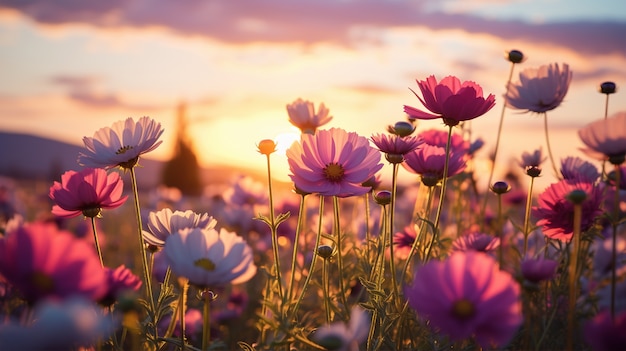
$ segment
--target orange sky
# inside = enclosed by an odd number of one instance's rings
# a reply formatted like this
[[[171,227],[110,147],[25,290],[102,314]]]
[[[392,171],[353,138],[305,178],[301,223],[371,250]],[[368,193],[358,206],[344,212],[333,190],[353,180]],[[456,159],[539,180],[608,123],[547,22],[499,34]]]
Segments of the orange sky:
[[[134,0],[102,2],[41,2],[22,5],[0,0],[0,130],[38,134],[80,144],[82,137],[123,118],[149,115],[165,125],[164,144],[151,156],[165,160],[173,150],[176,108],[181,101],[187,103],[193,141],[203,165],[227,164],[263,168],[265,160],[255,150],[259,140],[298,135],[288,122],[285,106],[299,97],[326,105],[335,119],[326,127],[340,127],[367,137],[404,118],[403,104],[419,107],[419,102],[407,88],[416,88],[415,80],[433,74],[440,78],[450,74],[479,83],[486,93],[496,94],[497,107],[472,123],[473,137],[483,137],[488,143],[479,155],[485,158],[493,146],[509,64],[503,57],[505,50],[520,49],[529,57],[518,69],[556,62],[569,64],[575,75],[564,104],[548,114],[555,155],[579,155],[576,129],[604,115],[604,96],[597,92],[598,85],[607,79],[626,86],[626,4],[618,0],[602,0],[590,6],[588,1],[459,1],[299,1],[194,1]],[[543,120],[536,116],[506,111],[502,146],[500,159],[504,170],[508,159],[544,145]],[[609,113],[626,110],[623,88],[611,97]],[[275,174],[285,180],[287,171],[284,160],[277,157]],[[419,123],[419,129],[442,128],[440,120]]]

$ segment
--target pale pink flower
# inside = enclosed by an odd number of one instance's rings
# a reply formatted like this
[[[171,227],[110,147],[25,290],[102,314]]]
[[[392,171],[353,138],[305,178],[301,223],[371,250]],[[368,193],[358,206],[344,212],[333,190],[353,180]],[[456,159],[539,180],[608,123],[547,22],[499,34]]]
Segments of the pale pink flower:
[[[507,106],[514,109],[523,110],[539,113],[545,112],[556,108],[561,104],[567,93],[572,77],[572,73],[569,69],[569,65],[563,64],[561,68],[557,63],[547,65],[543,65],[538,68],[528,68],[522,71],[519,75],[520,79],[519,83],[510,82],[508,86],[508,93],[505,97]]]
[[[622,112],[608,118],[597,120],[580,129],[578,132],[581,141],[588,147],[581,150],[588,155],[597,159],[604,160],[608,160],[614,164],[619,164],[623,163],[626,157],[626,112]]]
[[[173,211],[169,208],[165,208],[156,212],[150,212],[146,226],[148,230],[143,230],[142,233],[144,241],[149,244],[157,247],[161,247],[165,244],[166,238],[182,229],[191,228],[196,228],[210,229],[214,228],[217,222],[214,218],[206,213],[200,214],[190,210],[184,211]]]
[[[405,155],[402,165],[405,169],[412,173],[419,174],[424,184],[430,186],[435,185],[444,178],[444,169],[446,157],[446,152],[445,148],[426,144],[423,144],[414,151]],[[449,157],[447,177],[451,177],[460,173],[466,168],[465,154],[454,152],[451,149]]]
[[[173,273],[180,277],[188,278],[190,284],[203,288],[218,288],[230,284],[237,284],[246,282],[255,275],[257,269],[253,262],[253,253],[251,247],[239,236],[222,228],[219,232],[214,229],[189,228],[180,230],[172,235],[168,236],[164,248],[164,252]]]
[[[109,174],[103,169],[87,168],[78,172],[71,170],[64,173],[61,177],[61,183],[55,181],[49,192],[49,196],[55,203],[52,209],[52,213],[57,216],[67,218],[79,216],[81,214],[90,217],[94,217],[100,214],[101,209],[113,209],[119,207],[127,200],[128,196],[122,196],[123,190],[123,182],[118,172],[113,172]]]
[[[136,123],[132,118],[128,118],[124,121],[117,121],[110,127],[105,127],[98,130],[93,137],[84,137],[83,142],[86,148],[83,152],[79,153],[78,159],[78,163],[84,166],[99,168],[107,168],[120,167],[126,169],[134,167],[137,163],[140,156],[157,148],[162,143],[158,139],[164,131],[159,123],[149,117],[143,116]]]
[[[360,350],[359,345],[363,343],[368,336],[371,320],[367,312],[357,305],[351,311],[349,323],[338,322],[320,327],[314,334],[313,339],[320,345],[324,346],[328,349],[340,351],[356,351]]]
[[[320,105],[316,114],[313,102],[303,100],[299,98],[292,103],[287,105],[287,110],[289,117],[289,122],[300,129],[302,133],[315,134],[317,128],[330,122],[333,117],[328,115],[329,111],[322,102]]]
[[[338,128],[332,128],[328,130],[320,130],[315,135],[303,134],[299,143],[294,143],[286,152],[291,173],[290,176],[297,189],[309,193],[317,193],[321,195],[345,197],[362,195],[370,191],[370,188],[362,185],[384,166],[380,161],[380,152],[371,146],[366,138],[360,136],[353,132],[348,132]]]
[[[411,90],[430,113],[405,105],[403,110],[413,119],[433,119],[442,118],[445,124],[452,127],[462,121],[473,119],[482,115],[489,111],[495,104],[495,97],[492,93],[486,98],[484,98],[482,88],[474,82],[470,81],[461,82],[456,76],[447,76],[438,83],[435,77],[431,75],[424,81],[417,81],[419,87],[422,93],[423,98]]]
[[[406,288],[405,292],[410,306],[436,330],[448,335],[454,340],[464,340],[473,336],[478,344],[483,348],[498,347],[505,346],[516,333],[523,320],[520,287],[510,274],[500,270],[496,261],[485,253],[472,251],[452,253],[445,261],[431,261],[418,268],[413,279],[413,285]]]

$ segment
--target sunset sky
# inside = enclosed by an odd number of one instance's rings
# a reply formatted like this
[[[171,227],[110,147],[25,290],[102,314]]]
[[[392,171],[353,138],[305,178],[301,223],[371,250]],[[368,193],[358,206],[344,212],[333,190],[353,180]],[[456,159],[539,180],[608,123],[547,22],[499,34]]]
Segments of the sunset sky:
[[[604,116],[605,96],[597,92],[602,81],[615,81],[619,91],[610,97],[609,114],[626,110],[626,2],[622,0],[433,0],[411,1],[389,0],[232,0],[228,1],[188,0],[32,1],[0,0],[0,130],[41,135],[80,145],[83,136],[92,136],[96,130],[128,117],[150,116],[165,125],[164,144],[151,155],[160,160],[172,155],[177,105],[186,102],[194,145],[203,165],[239,165],[262,168],[266,160],[256,152],[256,144],[263,139],[289,140],[298,134],[288,122],[285,106],[298,98],[326,104],[335,119],[326,127],[340,127],[367,137],[404,118],[403,104],[422,107],[408,88],[417,88],[415,81],[434,74],[438,79],[450,74],[479,83],[485,92],[496,94],[496,108],[472,122],[473,137],[483,137],[487,144],[479,156],[486,157],[493,148],[509,64],[504,58],[505,51],[519,49],[529,58],[515,69],[514,80],[521,69],[557,62],[568,63],[575,74],[564,104],[548,113],[553,149],[558,158],[567,155],[581,156],[576,129]],[[507,110],[503,130],[503,144],[499,160],[505,166],[509,158],[545,145],[542,117]],[[442,128],[441,121],[419,122],[419,129]],[[277,158],[278,175],[287,173]]]

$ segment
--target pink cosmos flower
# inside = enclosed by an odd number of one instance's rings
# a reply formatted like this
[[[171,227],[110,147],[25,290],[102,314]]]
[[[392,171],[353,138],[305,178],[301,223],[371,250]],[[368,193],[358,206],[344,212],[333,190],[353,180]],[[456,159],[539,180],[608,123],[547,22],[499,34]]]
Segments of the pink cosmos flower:
[[[496,249],[500,246],[500,239],[491,235],[484,233],[478,232],[474,232],[466,235],[460,236],[453,241],[451,251],[466,251],[470,250],[488,253]]]
[[[84,166],[98,168],[107,168],[120,167],[126,169],[131,168],[135,166],[140,156],[157,148],[162,143],[158,139],[164,131],[159,123],[149,117],[143,116],[136,123],[132,118],[128,118],[124,121],[115,122],[112,126],[99,129],[92,137],[84,137],[83,140],[86,150],[78,155],[78,163]]]
[[[395,233],[393,239],[393,244],[395,245],[396,251],[393,252],[398,258],[403,259],[407,258],[417,237],[417,234],[413,225],[405,226],[403,230]]]
[[[626,312],[616,315],[614,319],[612,317],[609,311],[607,310],[601,312],[584,325],[584,337],[586,342],[595,351],[603,351],[626,350],[626,320]]]
[[[410,119],[433,119],[442,118],[445,124],[452,127],[462,121],[473,119],[482,115],[489,111],[495,104],[495,97],[492,93],[486,98],[484,98],[482,88],[477,84],[471,81],[460,82],[459,78],[452,76],[447,76],[438,83],[435,77],[431,75],[424,81],[417,81],[419,87],[422,93],[423,98],[411,90],[430,113],[405,105],[404,112],[408,114]]]
[[[349,323],[337,322],[330,325],[323,326],[318,329],[313,336],[314,341],[330,350],[345,351],[356,351],[360,350],[359,345],[363,343],[368,336],[371,320],[367,312],[357,305],[351,311]]]
[[[210,229],[214,228],[217,222],[214,218],[206,213],[200,214],[194,212],[190,210],[184,211],[172,211],[169,207],[159,211],[150,213],[148,218],[147,225],[148,230],[142,230],[143,240],[150,245],[158,247],[163,247],[168,236],[178,232],[179,230],[187,228],[199,228]]]
[[[359,136],[355,133],[336,128],[328,130],[320,130],[315,135],[303,134],[300,143],[294,143],[286,152],[291,173],[290,176],[297,189],[309,193],[317,193],[321,195],[344,197],[362,195],[370,191],[370,188],[362,185],[384,166],[380,161],[380,152],[371,146],[366,138]]]
[[[532,177],[538,177],[541,173],[542,170],[541,165],[546,159],[542,154],[542,149],[540,148],[531,153],[524,151],[521,157],[521,162],[519,162],[520,167],[524,169],[526,174]]]
[[[584,182],[593,183],[597,181],[600,176],[600,172],[598,171],[597,167],[589,162],[585,161],[578,157],[569,156],[561,161],[561,168],[560,172],[564,179],[580,180]]]
[[[390,155],[404,155],[416,149],[422,142],[418,137],[411,136],[401,137],[397,135],[392,135],[376,133],[377,134],[372,135],[371,140],[381,152]]]
[[[578,131],[579,136],[581,140],[588,148],[581,150],[591,157],[602,160],[608,160],[614,164],[619,164],[623,163],[626,157],[626,112],[621,112],[609,118],[598,120],[587,125]]]
[[[104,296],[108,288],[107,275],[93,249],[84,241],[76,238],[69,232],[60,230],[52,223],[33,222],[24,224],[8,231],[5,238],[0,239],[0,274],[4,276],[8,282],[15,286],[28,302],[35,302],[47,297],[54,298],[64,298],[75,295],[79,295],[94,300],[98,300]]]
[[[561,104],[567,92],[572,78],[572,74],[567,64],[563,64],[561,69],[557,63],[547,65],[543,65],[538,68],[528,68],[522,71],[519,75],[520,79],[519,83],[510,82],[508,85],[508,93],[505,97],[507,106],[514,109],[523,110],[539,113],[545,112],[556,108]]]
[[[268,196],[268,190],[265,184],[255,180],[251,177],[247,176],[241,176],[233,183],[231,187],[226,190],[224,194],[224,198],[228,204],[238,206],[250,206],[267,204]]]
[[[555,276],[558,263],[557,261],[549,259],[537,258],[527,258],[521,261],[521,273],[524,279],[530,282],[535,283],[546,280],[550,280]]]
[[[417,136],[422,139],[424,143],[429,145],[438,146],[444,148],[446,147],[448,135],[448,131],[437,129],[431,129],[420,132]],[[470,147],[470,143],[464,139],[460,133],[453,132],[451,136],[451,143],[450,147],[453,152],[458,153],[464,154],[469,153]]]
[[[109,305],[114,303],[121,294],[128,292],[138,292],[142,284],[141,278],[132,273],[124,264],[114,269],[106,267],[104,268],[106,272],[108,280],[108,292],[102,300],[103,305]]]
[[[164,248],[164,252],[171,268],[172,272],[181,277],[186,277],[190,284],[203,288],[218,288],[230,283],[237,284],[246,282],[255,275],[257,269],[253,262],[253,255],[252,250],[242,238],[234,233],[221,229],[218,233],[216,229],[187,228],[167,237]]]
[[[82,214],[88,217],[94,217],[100,214],[101,209],[113,209],[119,207],[127,200],[128,196],[122,196],[123,190],[123,182],[118,172],[113,172],[109,174],[103,169],[99,168],[87,168],[78,172],[71,170],[64,173],[61,177],[61,183],[55,181],[49,192],[49,196],[55,203],[52,209],[52,213],[57,216],[65,218],[69,218],[78,216]]]
[[[576,180],[561,180],[545,189],[543,193],[539,195],[538,201],[538,205],[532,208],[534,218],[539,218],[537,225],[542,227],[544,235],[550,238],[563,241],[567,241],[571,239],[573,232],[573,224],[574,204],[567,198],[570,193],[575,190],[581,190],[585,192],[587,196],[582,205],[582,214],[581,231],[586,231],[593,225],[597,217],[602,214],[601,204],[603,200],[602,193],[603,187],[589,183]]]
[[[424,184],[428,186],[435,186],[444,176],[444,168],[446,156],[445,148],[423,144],[414,151],[405,155],[405,160],[402,164],[405,169],[412,173],[419,174]],[[449,157],[448,172],[447,176],[450,177],[460,173],[465,169],[466,165],[465,158],[465,154],[453,152],[452,149]]]
[[[320,105],[316,114],[313,102],[303,100],[299,98],[292,103],[287,105],[287,110],[289,117],[289,122],[300,129],[302,133],[315,134],[317,128],[330,122],[333,117],[328,115],[329,111],[322,102]]]
[[[473,336],[478,344],[484,348],[504,346],[512,339],[523,320],[519,285],[509,273],[500,270],[496,261],[484,253],[468,251],[452,253],[445,261],[430,261],[416,271],[412,286],[407,287],[406,294],[409,304],[419,315],[428,320],[433,327],[448,335],[455,340],[463,340]]]

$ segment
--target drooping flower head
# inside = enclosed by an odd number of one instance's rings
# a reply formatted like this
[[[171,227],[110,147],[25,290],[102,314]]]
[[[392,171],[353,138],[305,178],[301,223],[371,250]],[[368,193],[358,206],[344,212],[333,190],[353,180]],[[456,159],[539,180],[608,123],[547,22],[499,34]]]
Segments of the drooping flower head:
[[[504,346],[511,340],[523,320],[519,285],[509,273],[500,270],[496,261],[486,254],[479,252],[467,251],[453,253],[444,261],[431,261],[418,268],[415,274],[413,285],[408,287],[405,292],[410,306],[421,316],[429,321],[431,326],[448,335],[454,340],[462,340],[474,336],[477,343],[484,348]]]
[[[588,148],[581,150],[586,154],[597,159],[610,161],[613,164],[619,164],[623,163],[626,157],[626,112],[622,112],[605,119],[597,120],[587,125],[578,131],[579,136],[581,140]]]
[[[594,224],[597,217],[603,213],[601,207],[603,200],[603,187],[590,183],[584,182],[577,180],[568,180],[564,179],[556,183],[552,184],[539,195],[537,206],[533,207],[532,212],[534,217],[539,219],[536,224],[542,227],[543,234],[550,238],[565,241],[570,240],[573,234],[573,224],[574,205],[567,197],[574,191],[582,191],[586,194],[586,198],[582,203],[582,213],[581,232],[588,230]]]
[[[184,211],[173,211],[169,208],[165,208],[156,212],[151,212],[148,217],[147,226],[148,229],[141,232],[146,243],[158,247],[162,247],[168,237],[182,229],[191,228],[197,228],[210,229],[214,228],[217,222],[214,218],[206,213],[200,214],[190,210]]]
[[[320,105],[316,114],[313,102],[303,100],[299,98],[292,103],[287,105],[287,110],[289,117],[289,122],[300,129],[302,133],[314,134],[319,127],[324,125],[331,121],[333,117],[328,115],[329,111],[322,102]]]
[[[390,135],[377,133],[371,136],[372,141],[380,151],[386,155],[386,159],[391,163],[402,163],[404,155],[416,149],[422,142],[418,137],[410,136],[402,137],[394,134]]]
[[[433,119],[442,118],[445,124],[452,127],[462,121],[473,119],[482,115],[489,111],[495,104],[495,96],[491,93],[486,99],[483,95],[482,88],[474,82],[470,81],[461,82],[456,76],[448,76],[439,81],[432,75],[423,81],[416,81],[422,93],[423,98],[412,90],[415,95],[429,112],[425,112],[416,108],[405,105],[403,110],[413,119]]]
[[[446,156],[446,152],[445,148],[426,144],[423,144],[414,151],[405,155],[405,160],[402,164],[405,169],[412,173],[419,174],[423,183],[428,186],[434,186],[444,178],[444,169]],[[449,157],[448,171],[447,176],[450,177],[462,172],[466,168],[465,154],[453,152],[451,149]]]
[[[99,168],[86,168],[78,172],[71,170],[64,173],[61,177],[61,183],[55,181],[49,192],[49,197],[53,200],[55,204],[52,209],[52,213],[57,216],[67,218],[79,216],[81,214],[87,217],[94,217],[99,215],[102,209],[112,209],[121,206],[129,196],[122,196],[123,190],[123,182],[118,172],[113,172],[109,174],[103,169]]]
[[[514,109],[523,110],[530,112],[542,113],[556,108],[561,104],[567,93],[572,77],[572,72],[567,64],[563,64],[561,68],[557,63],[548,65],[543,65],[537,68],[528,68],[522,71],[519,76],[520,80],[518,83],[510,82],[507,89],[508,93],[505,97],[507,106]]]
[[[159,123],[149,117],[143,116],[136,123],[132,118],[128,118],[124,121],[117,121],[110,127],[105,127],[98,130],[93,137],[84,137],[83,142],[86,149],[78,155],[78,163],[84,166],[98,168],[107,168],[120,167],[124,169],[128,169],[134,167],[137,163],[140,156],[157,148],[162,143],[158,139],[164,131]]]
[[[92,299],[94,301],[99,300],[107,292],[108,284],[106,272],[101,266],[100,261],[93,249],[87,242],[76,238],[69,232],[60,230],[52,223],[34,222],[20,225],[7,231],[5,238],[0,239],[0,274],[5,277],[7,281],[17,288],[28,302],[36,302],[44,298],[64,298],[76,295]]]
[[[188,278],[189,283],[200,288],[218,288],[230,284],[237,284],[246,282],[256,274],[256,267],[253,262],[253,252],[249,245],[239,236],[224,229],[218,231],[214,229],[192,228],[180,230],[172,235],[168,236],[164,248],[164,253],[173,273],[180,277]]]
[[[579,180],[584,182],[593,183],[597,181],[600,176],[600,172],[598,170],[596,166],[578,157],[569,156],[561,160],[561,168],[560,172],[564,179]]]
[[[320,130],[315,135],[303,134],[299,143],[294,143],[286,152],[291,173],[290,177],[294,183],[296,188],[308,193],[317,193],[321,195],[345,197],[362,195],[370,191],[370,188],[362,185],[384,166],[380,161],[380,152],[371,146],[366,138],[360,136],[353,132],[348,132],[338,128],[332,128],[328,130]]]
[[[349,323],[337,322],[330,325],[323,326],[316,331],[313,337],[314,341],[330,350],[345,351],[359,351],[359,345],[363,343],[368,336],[371,320],[367,312],[357,305],[351,311]]]

